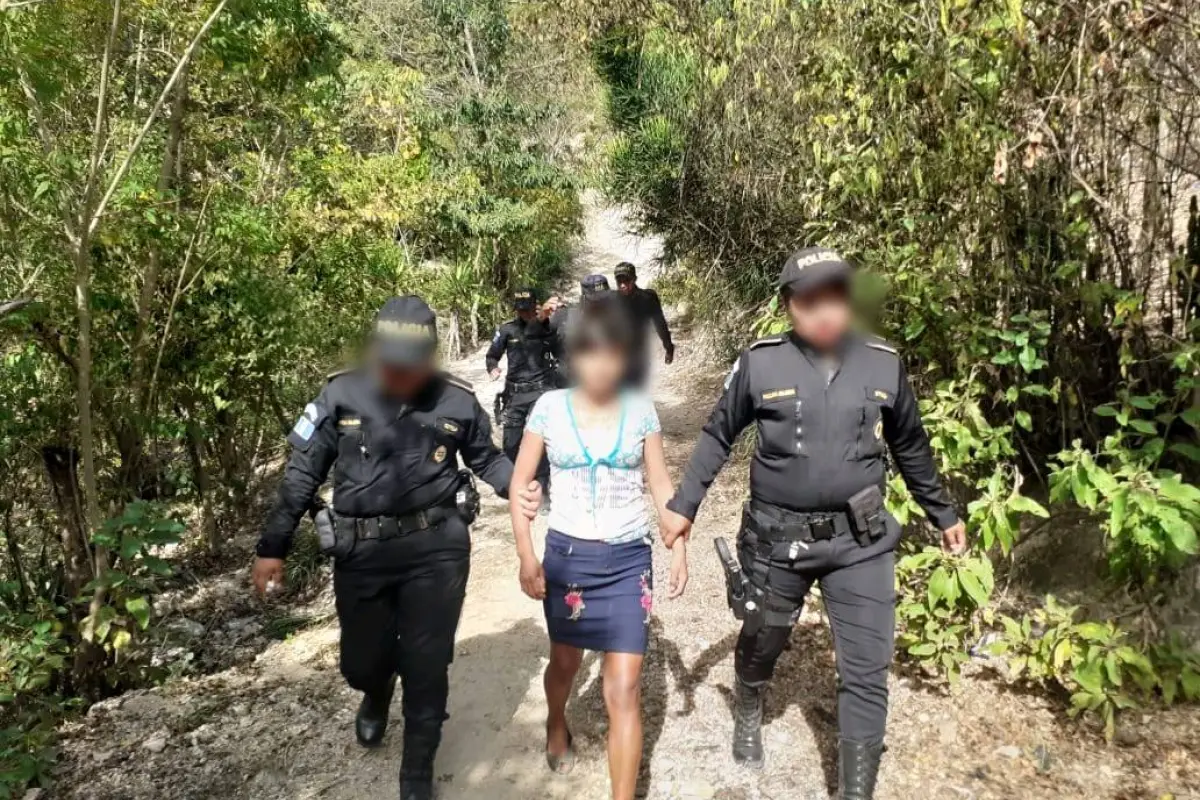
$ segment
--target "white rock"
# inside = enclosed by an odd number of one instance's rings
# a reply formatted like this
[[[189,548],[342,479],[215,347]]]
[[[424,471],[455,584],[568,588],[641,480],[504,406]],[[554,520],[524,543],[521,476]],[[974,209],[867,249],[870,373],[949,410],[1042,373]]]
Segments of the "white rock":
[[[26,791],[23,797],[23,800],[41,800],[44,796],[44,790],[39,788],[34,788]]]
[[[164,729],[157,732],[143,742],[143,747],[153,753],[161,753],[166,749],[168,741],[169,735]]]
[[[1009,745],[999,747],[994,750],[994,754],[1005,758],[1014,759],[1021,757],[1021,749],[1018,747]]]

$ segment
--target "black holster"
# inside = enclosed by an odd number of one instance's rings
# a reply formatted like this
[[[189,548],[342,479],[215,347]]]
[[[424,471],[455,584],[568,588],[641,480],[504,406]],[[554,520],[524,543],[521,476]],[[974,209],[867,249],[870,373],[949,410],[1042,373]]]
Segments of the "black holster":
[[[473,523],[478,516],[481,506],[481,497],[477,487],[474,475],[469,470],[460,470],[459,475],[460,484],[455,496],[455,504],[461,517],[468,526]]]
[[[885,535],[887,527],[887,515],[882,492],[877,485],[872,485],[854,494],[847,502],[847,508],[853,534],[859,545],[865,547],[877,541]]]
[[[495,424],[501,428],[503,425],[503,415],[508,399],[508,391],[506,389],[501,391],[495,396],[493,409]]]
[[[356,539],[352,528],[347,531],[347,526],[338,524],[331,508],[323,505],[313,513],[313,520],[318,536],[320,552],[324,555],[337,559],[348,557],[355,547]]]
[[[743,622],[743,631],[752,636],[763,626],[763,610],[761,594],[750,582],[742,571],[739,562],[732,554],[724,537],[717,537],[714,542],[717,554],[725,575],[728,603],[736,619]]]

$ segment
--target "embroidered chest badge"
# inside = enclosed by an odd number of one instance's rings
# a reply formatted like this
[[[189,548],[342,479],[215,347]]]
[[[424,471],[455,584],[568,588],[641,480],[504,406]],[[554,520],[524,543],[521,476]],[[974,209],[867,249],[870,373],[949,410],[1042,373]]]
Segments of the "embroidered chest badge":
[[[877,440],[881,440],[883,436],[883,420],[878,420],[874,427],[874,435]]]
[[[439,445],[433,452],[432,457],[435,463],[441,463],[447,458],[447,447]]]
[[[761,396],[763,401],[767,402],[780,399],[792,397],[796,396],[796,389],[793,387],[764,391]]]

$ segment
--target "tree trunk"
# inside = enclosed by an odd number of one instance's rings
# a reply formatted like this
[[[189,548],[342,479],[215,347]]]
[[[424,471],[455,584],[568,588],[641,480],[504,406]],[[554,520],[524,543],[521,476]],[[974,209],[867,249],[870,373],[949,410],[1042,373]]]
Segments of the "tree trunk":
[[[209,479],[205,466],[203,455],[204,443],[203,434],[194,413],[189,413],[187,428],[188,451],[195,485],[201,508],[201,531],[210,553],[216,555],[220,550],[220,542],[216,525]]]
[[[74,449],[58,446],[47,446],[42,449],[42,457],[58,513],[60,532],[59,536],[63,557],[66,583],[65,593],[70,601],[76,599],[91,577],[89,545],[78,472],[78,454]]]
[[[11,563],[12,577],[17,586],[19,600],[22,610],[29,607],[29,593],[20,552],[12,519],[12,504],[7,502],[4,506],[4,523],[3,532],[5,540],[6,552]]]

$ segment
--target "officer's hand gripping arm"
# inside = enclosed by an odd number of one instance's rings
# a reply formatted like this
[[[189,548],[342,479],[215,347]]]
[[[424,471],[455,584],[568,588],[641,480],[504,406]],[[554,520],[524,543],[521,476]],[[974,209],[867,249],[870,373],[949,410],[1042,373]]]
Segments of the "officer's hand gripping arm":
[[[941,482],[927,434],[921,420],[915,396],[905,370],[901,366],[895,402],[890,410],[884,409],[884,434],[895,462],[910,492],[926,513],[931,522],[940,530],[945,530],[958,522],[958,514]]]
[[[686,468],[683,482],[673,498],[668,504],[668,508],[690,520],[694,519],[709,487],[727,460],[734,443],[741,432],[753,419],[753,406],[749,391],[748,354],[743,354],[735,365],[728,379],[723,393],[703,429],[696,447]]]
[[[326,478],[337,457],[337,431],[323,396],[306,408],[305,415],[287,438],[293,448],[279,490],[277,500],[264,525],[256,551],[258,556],[265,558],[284,558],[289,550],[294,532],[301,518],[312,506],[318,490]]]
[[[481,479],[493,488],[501,498],[508,498],[508,489],[512,474],[513,464],[493,443],[491,424],[477,400],[473,400],[474,410],[474,418],[462,448],[462,453],[467,466]]]

